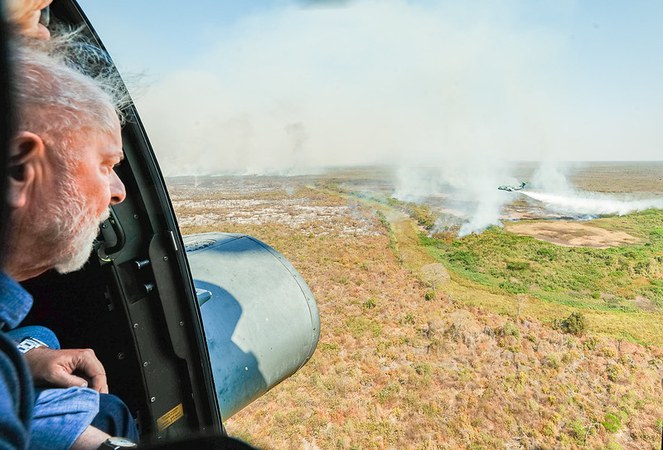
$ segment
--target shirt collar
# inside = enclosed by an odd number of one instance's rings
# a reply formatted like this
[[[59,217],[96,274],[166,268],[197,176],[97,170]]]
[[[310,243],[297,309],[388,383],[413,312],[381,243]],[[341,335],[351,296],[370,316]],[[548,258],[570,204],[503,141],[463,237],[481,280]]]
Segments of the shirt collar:
[[[28,313],[32,305],[32,296],[17,282],[4,273],[0,271],[0,328],[6,328],[11,329],[16,327],[25,317]]]

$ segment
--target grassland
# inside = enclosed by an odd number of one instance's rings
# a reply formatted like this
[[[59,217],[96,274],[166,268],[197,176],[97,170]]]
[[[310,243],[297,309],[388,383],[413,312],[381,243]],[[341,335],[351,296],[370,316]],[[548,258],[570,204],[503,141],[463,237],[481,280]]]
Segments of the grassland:
[[[663,211],[651,210],[622,217],[605,218],[594,221],[593,225],[608,229],[625,231],[641,240],[639,244],[606,249],[566,247],[511,233],[502,228],[494,227],[479,235],[472,235],[459,239],[446,235],[430,237],[421,232],[419,241],[454,274],[454,279],[469,288],[475,288],[496,294],[510,295],[520,302],[526,301],[537,319],[548,322],[558,319],[561,311],[579,310],[588,315],[593,331],[617,337],[625,337],[644,344],[663,346],[662,308],[663,304]],[[553,305],[553,309],[545,308],[546,304]]]
[[[583,249],[562,247],[495,229],[459,240],[450,236],[428,237],[408,213],[426,218],[425,212],[395,204],[373,203],[346,195],[328,182],[317,186],[294,180],[269,184],[269,188],[234,182],[170,187],[184,233],[219,230],[248,233],[268,242],[294,263],[314,292],[321,312],[322,333],[316,354],[299,372],[226,422],[229,432],[262,448],[284,449],[489,448],[567,448],[658,449],[663,408],[660,400],[663,353],[660,343],[660,298],[655,288],[660,281],[660,237],[655,231],[662,221],[658,212],[601,220],[595,225],[611,229],[625,229],[642,239],[642,244],[614,249]],[[587,318],[588,331],[577,336],[552,328],[552,322],[580,309]]]

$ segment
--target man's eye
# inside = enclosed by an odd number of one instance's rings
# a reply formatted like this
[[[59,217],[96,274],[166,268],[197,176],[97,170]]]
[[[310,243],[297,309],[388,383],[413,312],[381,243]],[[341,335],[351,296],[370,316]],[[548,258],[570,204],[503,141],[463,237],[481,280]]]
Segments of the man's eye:
[[[103,169],[106,173],[110,174],[111,172],[115,170],[120,166],[121,162],[117,162],[119,163],[111,164],[105,164],[103,165]]]

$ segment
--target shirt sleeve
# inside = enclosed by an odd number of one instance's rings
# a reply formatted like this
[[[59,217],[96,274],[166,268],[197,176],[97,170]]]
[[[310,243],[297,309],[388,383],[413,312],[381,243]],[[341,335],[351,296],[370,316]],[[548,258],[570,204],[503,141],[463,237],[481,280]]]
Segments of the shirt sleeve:
[[[30,450],[68,450],[83,432],[92,422],[99,410],[99,393],[93,389],[78,387],[60,388],[38,389],[34,409],[31,434]]]
[[[0,332],[0,450],[26,449],[29,443],[30,419],[32,412],[33,395],[32,390],[32,382],[22,357],[15,347],[15,343]]]

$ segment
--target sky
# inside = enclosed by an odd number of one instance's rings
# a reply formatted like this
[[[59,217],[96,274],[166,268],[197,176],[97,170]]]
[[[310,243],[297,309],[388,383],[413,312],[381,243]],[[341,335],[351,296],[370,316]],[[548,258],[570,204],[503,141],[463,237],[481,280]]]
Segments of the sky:
[[[663,1],[557,1],[313,0],[198,0],[183,7],[182,1],[79,0],[127,81],[165,175],[216,173],[296,173],[322,166],[386,164],[412,166],[479,167],[487,171],[519,161],[663,160],[663,31]]]

